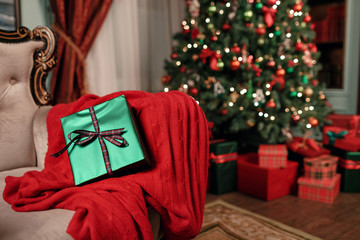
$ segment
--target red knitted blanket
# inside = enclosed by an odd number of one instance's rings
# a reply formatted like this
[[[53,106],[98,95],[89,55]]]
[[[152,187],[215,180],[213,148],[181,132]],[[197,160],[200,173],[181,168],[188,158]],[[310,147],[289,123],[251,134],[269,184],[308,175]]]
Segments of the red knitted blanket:
[[[59,104],[52,108],[48,115],[47,121],[48,133],[48,151],[45,161],[45,168],[42,172],[34,171],[27,172],[21,177],[7,177],[3,198],[17,211],[25,211],[44,210],[54,208],[62,208],[76,211],[68,227],[67,232],[76,239],[152,239],[152,231],[148,220],[147,203],[160,213],[162,224],[166,239],[191,239],[199,233],[201,226],[205,201],[208,166],[208,140],[207,121],[201,109],[193,99],[182,93],[178,92],[160,93],[154,94],[137,91],[126,91],[112,94],[102,97],[87,95],[70,104]],[[147,146],[152,163],[152,169],[142,172],[117,178],[110,178],[79,187],[74,185],[70,163],[67,153],[55,158],[49,155],[60,150],[65,144],[60,118],[121,95],[124,95],[133,109],[143,134],[144,141]]]

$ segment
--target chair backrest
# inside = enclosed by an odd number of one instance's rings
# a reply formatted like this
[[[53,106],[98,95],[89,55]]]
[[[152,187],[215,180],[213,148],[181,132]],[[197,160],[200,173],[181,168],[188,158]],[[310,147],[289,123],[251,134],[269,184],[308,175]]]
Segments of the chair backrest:
[[[48,27],[38,27],[31,31],[25,27],[21,27],[15,31],[11,32],[0,30],[0,171],[5,170],[28,166],[34,166],[36,162],[33,134],[33,123],[34,115],[40,105],[47,105],[50,101],[50,96],[47,92],[45,86],[45,82],[47,74],[55,65],[55,47],[56,41],[53,33]]]

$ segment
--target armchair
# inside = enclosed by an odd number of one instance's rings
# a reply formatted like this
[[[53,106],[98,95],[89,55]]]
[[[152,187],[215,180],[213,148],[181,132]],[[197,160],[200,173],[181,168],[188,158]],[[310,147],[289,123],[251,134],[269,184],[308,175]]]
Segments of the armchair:
[[[68,112],[77,106],[81,107],[104,98],[92,95],[84,97],[69,105],[49,106],[50,96],[45,87],[46,76],[56,63],[56,40],[52,31],[46,27],[38,27],[31,31],[23,27],[14,32],[0,31],[0,191],[2,196],[0,200],[0,239],[69,239],[75,235],[82,239],[93,238],[93,230],[97,239],[101,239],[102,231],[96,224],[106,227],[107,219],[111,219],[110,229],[116,231],[118,235],[126,231],[127,239],[137,239],[138,233],[145,239],[190,239],[200,232],[205,201],[208,166],[208,130],[205,116],[194,99],[180,92],[160,93],[153,94],[137,91],[125,91],[104,97],[109,99],[117,94],[124,94],[128,99],[140,123],[153,165],[151,170],[118,178],[111,178],[79,187],[71,185],[72,174],[67,172],[69,163],[65,161],[66,156],[56,160],[66,170],[59,169],[65,182],[57,183],[58,178],[47,179],[50,173],[56,176],[55,159],[51,158],[49,153],[62,144],[53,140],[62,134],[59,130],[59,116]],[[88,198],[85,193],[89,193],[101,200],[104,196],[114,209]],[[96,207],[107,209],[106,218],[98,219],[105,216]],[[46,188],[41,188],[43,182],[50,183]],[[82,221],[91,214],[91,221]],[[130,222],[123,222],[122,215]],[[113,232],[109,231],[106,236],[112,236]],[[71,235],[67,234],[71,225]],[[90,201],[82,204],[81,200]],[[15,178],[6,176],[20,176]]]
[[[50,101],[50,94],[46,91],[45,84],[46,77],[56,64],[56,40],[52,30],[46,27],[38,27],[31,31],[23,26],[15,32],[0,31],[0,191],[2,197],[5,184],[5,176],[22,176],[25,172],[33,170],[41,171],[44,167],[44,161],[47,148],[48,135],[46,124],[46,117],[52,106],[47,105]],[[21,212],[14,211],[8,203],[7,204],[1,196],[0,201],[0,239],[73,239],[66,232],[69,223],[74,214],[74,211],[62,209],[53,209],[45,211]],[[161,235],[160,226],[160,214],[149,206],[149,220],[152,227],[154,239],[160,239]]]

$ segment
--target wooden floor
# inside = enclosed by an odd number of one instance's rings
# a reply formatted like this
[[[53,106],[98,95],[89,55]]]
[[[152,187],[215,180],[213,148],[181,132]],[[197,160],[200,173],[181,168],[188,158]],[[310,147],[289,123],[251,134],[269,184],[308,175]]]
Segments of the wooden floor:
[[[320,238],[328,240],[360,240],[360,193],[340,193],[333,204],[326,204],[298,198],[294,195],[290,195],[267,202],[263,200],[252,197],[239,192],[234,192],[218,196],[210,194],[207,194],[206,202],[210,202],[217,199],[221,199],[236,206],[243,208],[293,227]]]

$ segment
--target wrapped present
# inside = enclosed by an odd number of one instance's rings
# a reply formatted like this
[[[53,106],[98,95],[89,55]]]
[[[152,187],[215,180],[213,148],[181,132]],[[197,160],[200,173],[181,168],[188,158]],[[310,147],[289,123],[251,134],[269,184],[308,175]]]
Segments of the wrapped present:
[[[331,121],[331,126],[338,127],[346,129],[354,129],[358,130],[360,122],[360,115],[341,114],[331,114],[327,116],[326,119]]]
[[[338,127],[329,126],[325,126],[323,130],[323,143],[330,146],[344,150],[354,152],[356,152],[360,150],[360,135],[357,135],[355,130],[348,130]]]
[[[234,191],[237,189],[237,156],[238,158],[237,149],[237,141],[215,140],[210,141],[210,162],[208,182],[208,192],[215,194],[222,194]]]
[[[335,174],[337,175],[333,178],[319,180],[315,179],[311,179],[304,177],[300,177],[298,180],[298,196],[299,198],[328,203],[332,204],[339,193],[340,189],[340,174]]]
[[[288,162],[287,166],[283,168],[266,168],[258,166],[258,154],[254,153],[240,154],[237,162],[238,166],[238,191],[263,199],[268,201],[271,200],[288,195],[291,193],[296,193],[296,186],[297,172],[298,162]]]
[[[328,149],[331,153],[331,155],[334,155],[344,159],[356,161],[360,161],[360,152],[352,152],[336,148],[332,146],[325,145],[324,147]]]
[[[60,151],[52,156],[58,156],[67,150],[73,174],[75,185],[79,185],[87,182],[91,180],[96,180],[102,177],[135,172],[150,166],[150,162],[148,158],[144,147],[139,136],[137,128],[130,109],[124,95],[118,97],[67,116],[60,119],[67,146]]]
[[[330,155],[321,155],[321,156],[313,158],[304,158],[304,175],[306,178],[315,179],[327,179],[335,177],[337,168],[338,158],[338,157]]]
[[[360,192],[360,161],[358,160],[353,160],[341,158],[340,157],[339,162],[338,172],[341,173],[341,191],[348,192]]]
[[[271,145],[265,144],[261,144],[259,147],[258,151],[259,161],[258,163],[260,167],[267,167],[271,168],[286,167],[287,163],[288,155],[288,153],[286,145],[282,144]]]
[[[299,175],[303,175],[304,173],[304,158],[312,158],[317,157],[321,155],[328,154],[330,154],[331,151],[329,149],[322,147],[322,144],[311,138],[307,138],[295,137],[291,143],[287,143],[288,151],[288,160],[293,161],[299,162],[299,166],[298,171],[299,171]]]

